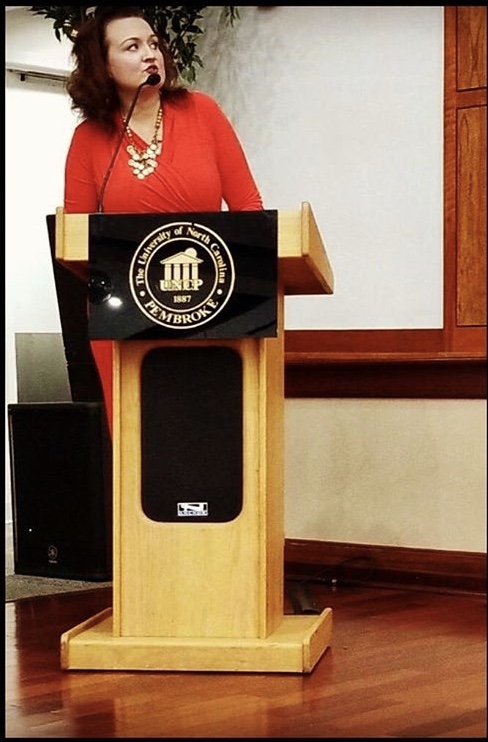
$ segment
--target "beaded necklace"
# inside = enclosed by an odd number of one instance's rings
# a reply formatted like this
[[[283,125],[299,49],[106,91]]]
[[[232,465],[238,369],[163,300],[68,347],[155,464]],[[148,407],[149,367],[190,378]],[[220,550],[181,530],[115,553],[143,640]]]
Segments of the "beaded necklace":
[[[126,125],[124,120],[125,129],[129,143],[126,148],[130,156],[128,162],[134,176],[141,180],[154,172],[158,165],[157,158],[161,151],[158,141],[158,135],[162,120],[162,107],[160,104],[155,123],[154,133],[151,142],[144,150],[140,150],[135,144],[130,127]]]

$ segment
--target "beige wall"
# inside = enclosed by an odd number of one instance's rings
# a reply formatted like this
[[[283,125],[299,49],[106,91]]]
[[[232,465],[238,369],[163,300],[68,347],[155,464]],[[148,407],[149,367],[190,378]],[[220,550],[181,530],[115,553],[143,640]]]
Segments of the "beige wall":
[[[288,537],[370,544],[481,552],[486,551],[486,405],[483,400],[293,399],[286,402],[286,436],[285,517],[286,531]]]

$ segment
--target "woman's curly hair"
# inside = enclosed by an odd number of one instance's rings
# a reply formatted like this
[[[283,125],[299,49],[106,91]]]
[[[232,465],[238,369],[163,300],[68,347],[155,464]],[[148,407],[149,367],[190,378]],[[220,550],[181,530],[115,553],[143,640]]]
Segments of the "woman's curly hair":
[[[80,112],[83,118],[96,121],[110,131],[116,128],[114,113],[121,107],[115,84],[107,72],[107,48],[105,33],[107,24],[115,19],[136,17],[146,19],[143,10],[138,6],[98,6],[95,14],[82,23],[77,30],[71,54],[75,63],[74,68],[67,81],[66,88],[71,100],[72,109]],[[187,91],[179,82],[178,71],[164,39],[155,31],[165,63],[165,80],[161,90],[167,95],[178,95]]]

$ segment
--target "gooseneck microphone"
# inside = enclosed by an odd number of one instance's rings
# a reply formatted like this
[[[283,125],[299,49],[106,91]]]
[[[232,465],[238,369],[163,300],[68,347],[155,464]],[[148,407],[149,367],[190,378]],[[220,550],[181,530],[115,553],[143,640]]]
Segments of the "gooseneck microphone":
[[[126,132],[140,93],[144,86],[154,86],[160,83],[161,79],[159,74],[153,73],[144,82],[140,84],[133,99],[126,117],[125,118],[123,127],[115,148],[114,153],[106,172],[100,189],[98,202],[97,213],[103,213],[103,198],[109,179],[118,155]]]

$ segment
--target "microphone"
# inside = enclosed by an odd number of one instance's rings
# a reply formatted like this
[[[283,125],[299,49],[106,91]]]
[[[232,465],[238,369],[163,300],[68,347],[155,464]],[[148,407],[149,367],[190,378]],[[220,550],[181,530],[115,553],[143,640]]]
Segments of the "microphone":
[[[124,125],[121,133],[116,145],[112,158],[108,167],[101,186],[99,195],[97,211],[99,213],[103,213],[103,199],[106,188],[118,155],[130,120],[137,102],[140,92],[145,85],[154,86],[160,83],[161,79],[159,74],[153,73],[142,83],[138,87],[135,95],[133,99],[127,115],[124,121]]]
[[[140,87],[142,87],[146,85],[153,86],[154,86],[160,83],[161,79],[160,75],[156,73],[152,73],[147,79]]]

